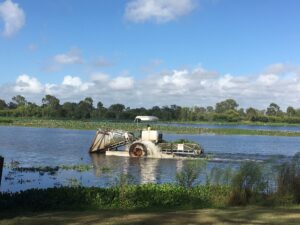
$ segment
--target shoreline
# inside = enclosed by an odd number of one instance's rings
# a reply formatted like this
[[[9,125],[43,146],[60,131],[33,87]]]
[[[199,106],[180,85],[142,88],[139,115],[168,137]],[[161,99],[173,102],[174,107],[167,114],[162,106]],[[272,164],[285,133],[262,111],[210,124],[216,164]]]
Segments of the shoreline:
[[[134,122],[127,122],[95,121],[71,120],[48,119],[24,118],[16,118],[13,120],[9,118],[12,121],[8,123],[0,123],[0,126],[11,126],[26,127],[49,128],[60,128],[76,130],[95,130],[95,132],[98,128],[107,129],[117,129],[126,130],[132,132],[142,129],[141,125],[137,126]],[[177,134],[189,134],[212,135],[244,135],[271,136],[279,136],[296,137],[300,137],[300,132],[294,131],[287,131],[265,130],[255,130],[235,128],[206,128],[187,126],[178,126],[170,125],[169,126],[167,122],[166,125],[154,124],[153,123],[152,128],[160,131],[164,133]],[[200,123],[198,124],[225,125],[245,125],[247,124],[235,123],[230,124],[218,123]],[[251,124],[254,126],[263,126],[265,125]],[[292,124],[294,125],[288,124],[292,127],[298,125]],[[279,125],[274,125],[274,124],[270,126],[281,126]],[[181,124],[185,124],[180,122],[175,123]],[[175,122],[168,122],[171,124]],[[195,123],[189,123],[192,124],[197,124]]]

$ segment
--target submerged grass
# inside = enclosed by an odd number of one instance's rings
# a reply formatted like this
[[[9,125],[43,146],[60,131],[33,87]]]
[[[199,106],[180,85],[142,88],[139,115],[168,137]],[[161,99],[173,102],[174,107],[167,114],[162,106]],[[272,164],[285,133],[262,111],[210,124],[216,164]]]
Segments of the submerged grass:
[[[74,129],[85,130],[95,130],[99,128],[104,129],[117,129],[126,130],[132,132],[139,130],[143,128],[140,124],[138,127],[135,123],[123,122],[96,121],[89,121],[67,120],[49,120],[45,119],[23,118],[15,118],[11,123],[7,123],[7,125],[20,126],[35,127],[58,128]],[[216,134],[221,135],[255,135],[278,136],[291,136],[298,137],[300,136],[300,132],[275,131],[261,130],[252,130],[229,128],[201,128],[186,126],[160,125],[153,124],[152,129],[159,130],[166,133],[185,134],[195,134],[212,135]]]
[[[9,168],[13,171],[20,172],[31,172],[36,173],[34,172],[45,173],[54,174],[60,170],[71,170],[79,172],[82,172],[89,171],[94,168],[92,165],[83,164],[73,165],[63,165],[51,167],[52,166],[41,166],[23,167],[18,165],[15,165],[15,161],[12,161],[14,162],[4,164],[4,167]],[[105,171],[109,171],[110,169],[106,167],[103,167],[102,170]]]

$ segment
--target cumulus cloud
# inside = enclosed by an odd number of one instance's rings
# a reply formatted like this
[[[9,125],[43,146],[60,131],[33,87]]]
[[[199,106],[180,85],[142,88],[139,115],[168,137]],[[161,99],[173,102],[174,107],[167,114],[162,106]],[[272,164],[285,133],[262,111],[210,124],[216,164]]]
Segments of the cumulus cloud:
[[[4,30],[2,31],[2,35],[6,37],[10,37],[16,33],[24,26],[25,22],[25,14],[22,8],[20,8],[18,4],[10,0],[5,0],[4,2],[0,3],[0,19],[2,19],[4,23]]]
[[[89,89],[89,87],[94,85],[93,83],[89,82],[82,82],[80,78],[78,77],[73,77],[69,75],[67,76],[65,76],[62,83],[63,86],[67,86],[75,88],[75,90],[77,89],[81,91],[85,91]]]
[[[52,94],[64,101],[79,101],[85,97],[90,96],[96,101],[101,101],[107,105],[115,103],[122,103],[131,107],[150,107],[156,105],[161,106],[175,104],[183,106],[189,106],[202,105],[200,106],[214,105],[218,102],[228,98],[232,98],[237,100],[241,107],[247,107],[251,106],[262,109],[267,107],[271,102],[275,102],[284,108],[290,105],[300,109],[300,72],[299,67],[294,66],[293,69],[282,70],[272,73],[265,73],[266,69],[260,74],[248,76],[243,76],[228,74],[222,74],[199,67],[192,69],[188,69],[174,70],[155,73],[143,78],[137,79],[129,75],[113,76],[102,73],[98,73],[92,74],[86,81],[78,76],[67,75],[62,79],[61,83],[52,83],[41,84],[36,78],[25,75],[20,75],[12,87],[4,86],[0,88],[0,96],[16,95],[15,93],[27,95],[27,93],[34,94],[37,102],[46,94]]]
[[[109,75],[104,73],[96,73],[92,74],[90,78],[91,80],[92,81],[98,83],[98,82],[101,83],[107,82],[109,79]]]
[[[23,74],[18,77],[16,81],[16,85],[14,87],[14,91],[20,93],[40,93],[43,91],[43,87],[42,85],[36,78],[28,76],[29,75]]]
[[[69,52],[61,54],[55,55],[53,59],[54,61],[55,62],[59,64],[79,64],[83,63],[79,49],[71,49]]]
[[[131,77],[125,77],[119,76],[121,77],[117,77],[111,80],[110,84],[109,82],[109,87],[114,90],[129,90],[133,88],[134,82],[133,78]]]
[[[127,3],[125,11],[125,18],[131,21],[136,22],[152,21],[153,20],[159,23],[169,22],[181,16],[183,16],[189,13],[196,8],[195,0],[136,0],[132,0]]]
[[[270,86],[277,82],[279,79],[278,75],[272,74],[261,74],[258,78],[257,80],[258,82],[259,83],[266,86]]]
[[[42,70],[46,72],[56,72],[61,70],[65,67],[63,66],[81,64],[85,63],[81,55],[80,49],[76,48],[73,48],[68,51],[69,52],[64,53],[61,53],[54,56],[49,60],[43,65]]]

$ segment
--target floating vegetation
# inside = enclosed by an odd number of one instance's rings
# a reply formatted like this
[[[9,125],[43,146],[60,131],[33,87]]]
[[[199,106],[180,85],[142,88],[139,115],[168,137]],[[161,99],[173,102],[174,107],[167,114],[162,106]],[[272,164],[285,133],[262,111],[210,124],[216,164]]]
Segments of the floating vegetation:
[[[36,119],[32,118],[28,119],[24,118],[18,118],[13,121],[12,125],[19,126],[39,127],[56,128],[76,129],[83,130],[95,130],[99,128],[106,129],[116,129],[127,130],[131,132],[134,132],[141,129],[141,126],[137,127],[136,123],[124,122],[119,122],[97,121],[89,121],[67,120],[56,120]],[[187,134],[191,134],[212,135],[216,134],[221,135],[254,135],[277,136],[300,136],[300,132],[294,132],[271,130],[252,130],[232,128],[203,128],[187,126],[183,126],[163,125],[153,124],[151,129],[159,130],[166,133]]]
[[[93,167],[92,165],[80,164],[78,165],[63,165],[59,166],[60,169],[65,170],[75,170],[79,172],[82,172],[91,170]]]
[[[12,171],[19,172],[37,172],[41,174],[39,175],[44,175],[44,173],[46,173],[50,175],[54,175],[60,170],[71,170],[79,172],[82,172],[89,171],[95,167],[92,165],[85,164],[71,165],[62,165],[53,167],[49,166],[27,167],[21,167],[17,165],[11,166],[11,164],[5,164],[6,167],[11,169]],[[106,173],[110,171],[111,169],[107,167],[102,167],[101,170],[104,173]]]
[[[12,124],[14,121],[11,119],[5,118],[1,118],[0,116],[0,124]]]
[[[72,187],[77,187],[81,186],[81,183],[75,178],[71,178],[67,179],[67,186]]]
[[[45,173],[48,173],[50,175],[55,175],[56,173],[59,169],[59,167],[58,166],[54,167],[44,166],[46,167],[16,167],[12,168],[13,171],[22,172],[39,172],[41,176],[42,175]]]
[[[107,173],[111,171],[111,169],[107,167],[102,167],[101,171],[103,172],[101,173]]]

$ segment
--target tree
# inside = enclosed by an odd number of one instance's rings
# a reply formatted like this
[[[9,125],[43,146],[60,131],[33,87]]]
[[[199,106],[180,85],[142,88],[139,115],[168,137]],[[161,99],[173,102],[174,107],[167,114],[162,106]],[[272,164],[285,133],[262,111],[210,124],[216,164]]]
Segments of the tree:
[[[266,114],[269,116],[278,116],[280,113],[280,107],[275,103],[271,103],[267,109]]]
[[[48,116],[49,117],[54,117],[59,115],[60,104],[60,100],[58,99],[54,96],[50,95],[46,95],[42,100],[43,106],[43,110],[44,114]]]
[[[238,106],[238,105],[235,100],[231,99],[227,99],[227,100],[220,102],[216,104],[216,110],[214,110],[218,113],[224,113],[229,110],[236,110]]]
[[[7,107],[7,106],[6,102],[2,99],[0,99],[0,110],[6,109]]]
[[[296,112],[296,111],[293,107],[289,106],[286,111],[288,116],[291,117],[291,116],[295,116]]]
[[[214,112],[214,108],[211,106],[207,106],[206,109],[208,113],[210,113]]]
[[[49,106],[54,109],[57,109],[60,105],[60,100],[58,99],[54,96],[50,95],[46,95],[42,100],[42,103],[47,106]]]
[[[75,112],[77,105],[76,103],[66,102],[62,105],[62,116],[64,117],[71,118],[75,118]]]
[[[248,120],[252,121],[256,121],[257,117],[257,110],[251,107],[246,110],[246,115],[248,119]]]
[[[97,108],[98,110],[103,109],[103,104],[100,100],[97,104]]]
[[[126,107],[122,104],[113,104],[109,107],[108,111],[115,114],[115,118],[118,119],[120,118],[120,116],[124,110],[125,108]]]
[[[89,97],[86,97],[82,102],[81,100],[76,108],[75,113],[76,118],[82,118],[86,119],[91,118],[91,115],[94,108],[93,107],[93,99]]]
[[[26,99],[24,99],[26,98],[20,95],[16,95],[18,96],[14,96],[12,99],[13,101],[17,106],[17,107],[21,106],[25,106],[27,103]]]

